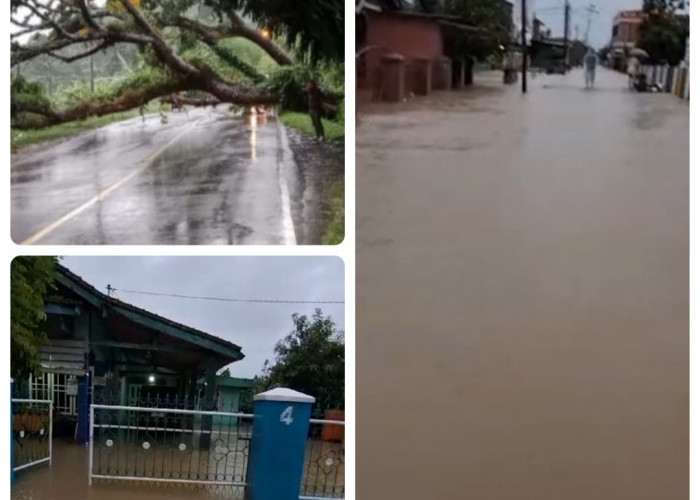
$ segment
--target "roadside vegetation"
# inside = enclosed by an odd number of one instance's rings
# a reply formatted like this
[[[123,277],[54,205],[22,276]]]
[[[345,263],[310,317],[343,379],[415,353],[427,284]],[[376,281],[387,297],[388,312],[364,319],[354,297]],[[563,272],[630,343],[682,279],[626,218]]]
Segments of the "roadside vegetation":
[[[312,132],[305,86],[309,79],[315,79],[323,93],[324,123],[329,140],[340,145],[344,139],[344,3],[340,0],[311,0],[293,4],[278,0],[111,0],[104,2],[81,0],[56,0],[48,4],[34,0],[11,0],[11,146],[13,151],[38,142],[65,137],[150,112],[157,112],[175,105],[204,106],[225,102],[238,109],[262,105],[279,107],[284,123],[305,133]],[[330,226],[324,233],[324,241],[335,242],[342,240],[343,226],[344,185],[329,188],[326,204]]]
[[[319,409],[344,409],[345,352],[344,331],[339,329],[331,317],[323,314],[322,310],[316,309],[313,315],[292,314],[293,326],[290,333],[276,343],[274,351],[274,359],[265,361],[260,374],[255,377],[255,388],[241,395],[241,409],[248,412],[252,407],[254,395],[277,387],[285,387],[311,395],[316,399],[315,407]]]
[[[345,218],[345,185],[343,180],[339,180],[329,185],[324,194],[324,205],[323,214],[324,226],[321,243],[325,245],[334,245],[339,244],[343,241],[345,234],[344,222]],[[333,144],[344,147],[344,106],[342,102],[334,120],[322,119],[326,140]],[[315,132],[308,114],[298,112],[286,111],[279,116],[285,126],[295,129],[310,137],[315,137]]]
[[[134,110],[97,117],[89,117],[84,120],[69,122],[57,125],[36,129],[21,130],[11,129],[11,147],[13,152],[21,148],[46,141],[60,139],[70,137],[86,131],[102,127],[118,121],[125,120],[159,111],[161,107],[153,102],[142,109]]]
[[[284,112],[279,116],[284,125],[295,129],[309,136],[314,136],[315,132],[308,114],[297,112]],[[334,143],[344,144],[344,125],[334,120],[322,119],[323,125],[327,140]]]
[[[326,245],[336,245],[343,242],[345,235],[345,188],[344,181],[340,180],[332,184],[326,196],[326,205],[325,209],[326,227],[323,234],[321,244]]]
[[[315,75],[326,91],[324,106],[335,116],[342,94],[342,69],[344,53],[344,4],[339,0],[314,0],[291,7],[287,2],[246,0],[111,0],[103,4],[81,0],[57,0],[49,6],[34,0],[11,0],[11,33],[11,125],[13,130],[35,129],[125,112],[143,107],[153,100],[171,100],[174,95],[189,105],[208,105],[215,101],[239,106],[280,105],[285,111],[306,112],[303,87],[308,76]]]

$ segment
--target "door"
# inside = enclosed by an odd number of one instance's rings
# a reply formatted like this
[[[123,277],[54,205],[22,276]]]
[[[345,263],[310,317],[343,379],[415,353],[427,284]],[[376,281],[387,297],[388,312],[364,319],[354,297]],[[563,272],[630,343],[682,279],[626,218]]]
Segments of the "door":
[[[129,384],[128,395],[128,406],[138,406],[138,402],[141,396],[141,389],[144,384]]]

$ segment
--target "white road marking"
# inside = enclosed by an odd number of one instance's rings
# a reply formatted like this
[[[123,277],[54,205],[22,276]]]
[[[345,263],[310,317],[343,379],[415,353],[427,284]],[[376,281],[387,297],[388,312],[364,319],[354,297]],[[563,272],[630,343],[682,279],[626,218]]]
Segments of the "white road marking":
[[[200,118],[187,127],[154,153],[144,159],[142,165],[118,181],[109,186],[87,201],[64,215],[25,240],[21,242],[21,245],[30,245],[36,243],[99,201],[101,201],[107,196],[132,179],[147,170],[165,151],[169,147],[200,122],[204,118]]]
[[[280,140],[283,154],[282,161],[280,165],[278,178],[281,196],[283,233],[286,245],[296,245],[297,243],[295,230],[293,220],[291,214],[291,204],[289,192],[285,174],[286,172],[286,165],[293,161],[288,138],[285,128],[277,116],[277,123],[280,134]]]

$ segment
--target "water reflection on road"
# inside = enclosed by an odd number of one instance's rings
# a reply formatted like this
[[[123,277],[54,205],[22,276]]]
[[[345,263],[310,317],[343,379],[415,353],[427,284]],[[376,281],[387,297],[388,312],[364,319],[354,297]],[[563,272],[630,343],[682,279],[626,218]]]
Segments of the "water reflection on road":
[[[294,225],[301,227],[306,222],[285,220],[290,214],[280,187],[291,180],[298,183],[299,169],[293,162],[280,162],[280,130],[275,119],[233,117],[222,109],[170,113],[165,125],[157,115],[120,122],[66,141],[12,155],[12,238],[18,243],[61,244],[287,244],[295,242]]]

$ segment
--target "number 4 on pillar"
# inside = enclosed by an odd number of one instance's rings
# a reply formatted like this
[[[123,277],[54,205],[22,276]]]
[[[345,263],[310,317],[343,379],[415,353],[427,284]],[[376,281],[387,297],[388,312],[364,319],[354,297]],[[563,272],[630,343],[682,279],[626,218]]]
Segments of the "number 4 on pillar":
[[[286,424],[287,425],[291,425],[293,422],[293,407],[289,406],[281,413],[280,417],[280,421]]]

